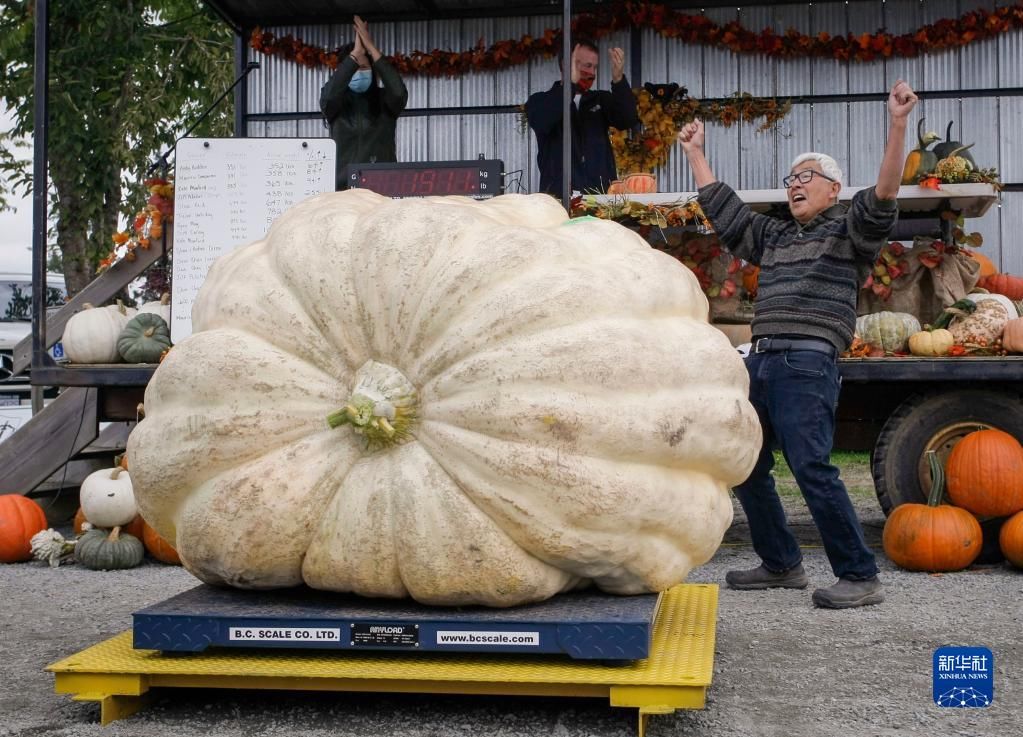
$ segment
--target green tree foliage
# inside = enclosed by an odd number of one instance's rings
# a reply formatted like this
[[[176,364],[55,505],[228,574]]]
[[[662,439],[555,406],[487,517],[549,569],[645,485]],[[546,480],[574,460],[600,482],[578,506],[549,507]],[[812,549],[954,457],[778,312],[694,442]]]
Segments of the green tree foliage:
[[[233,82],[233,33],[198,0],[61,0],[49,3],[49,162],[51,217],[69,291],[76,292],[94,278],[100,259],[109,254],[119,215],[128,217],[140,208],[147,193],[142,185],[148,166]],[[6,0],[0,6],[0,95],[13,113],[16,127],[6,136],[0,135],[0,172],[7,183],[0,182],[0,208],[12,190],[27,194],[32,186],[30,163],[12,143],[17,137],[31,136],[33,127],[34,1]],[[191,135],[228,135],[233,121],[231,102],[228,98]]]

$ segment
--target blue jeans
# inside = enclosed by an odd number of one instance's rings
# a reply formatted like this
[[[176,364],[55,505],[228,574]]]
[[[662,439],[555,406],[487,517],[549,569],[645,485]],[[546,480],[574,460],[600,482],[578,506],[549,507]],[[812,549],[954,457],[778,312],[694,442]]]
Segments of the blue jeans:
[[[779,447],[794,476],[822,538],[832,568],[837,578],[871,579],[878,571],[873,553],[867,546],[862,530],[838,470],[830,461],[840,380],[835,359],[824,353],[801,350],[749,354],[746,364],[750,377],[750,401],[758,413],[763,431],[764,444],[752,474],[735,491],[748,519],[754,549],[770,571],[783,572],[799,564],[802,559],[801,551],[787,523],[771,472],[774,465],[773,448]]]

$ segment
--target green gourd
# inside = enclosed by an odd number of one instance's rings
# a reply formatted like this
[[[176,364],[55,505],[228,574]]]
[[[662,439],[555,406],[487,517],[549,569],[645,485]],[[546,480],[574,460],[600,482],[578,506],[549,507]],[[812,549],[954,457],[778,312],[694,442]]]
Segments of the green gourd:
[[[117,347],[120,355],[127,363],[158,363],[161,355],[171,346],[170,330],[165,320],[155,313],[141,313],[130,319],[118,338]]]
[[[142,563],[145,551],[143,544],[139,539],[127,533],[121,534],[119,527],[111,531],[93,529],[84,533],[79,537],[75,546],[75,559],[88,568],[95,570],[112,570],[132,568]]]
[[[914,316],[908,313],[903,313],[885,311],[869,314],[858,317],[856,324],[856,333],[863,341],[887,352],[906,352],[910,336],[920,331],[921,327],[919,320]]]

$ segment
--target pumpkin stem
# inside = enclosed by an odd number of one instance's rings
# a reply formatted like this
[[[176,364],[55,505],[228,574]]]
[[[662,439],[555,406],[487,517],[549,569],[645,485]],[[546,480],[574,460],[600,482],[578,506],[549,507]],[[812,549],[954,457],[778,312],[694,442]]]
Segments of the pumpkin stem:
[[[117,480],[121,474],[125,470],[122,466],[118,465],[118,466],[112,469],[110,477],[111,480]]]
[[[370,360],[356,372],[352,394],[344,406],[327,416],[327,424],[331,429],[350,424],[354,432],[362,437],[365,449],[376,450],[396,445],[411,440],[411,428],[417,416],[417,392],[405,376],[392,367]]]
[[[930,468],[932,480],[930,492],[928,498],[928,507],[936,507],[942,504],[944,496],[945,478],[941,462],[938,459],[935,450],[927,450],[926,455]]]
[[[107,537],[107,542],[117,542],[119,539],[121,528],[121,526],[115,526],[110,532]]]

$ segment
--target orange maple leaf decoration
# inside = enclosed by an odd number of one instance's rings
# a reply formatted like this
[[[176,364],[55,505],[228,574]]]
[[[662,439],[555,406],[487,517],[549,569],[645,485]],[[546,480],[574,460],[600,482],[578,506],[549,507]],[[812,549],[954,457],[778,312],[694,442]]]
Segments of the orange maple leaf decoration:
[[[710,46],[745,54],[760,54],[775,58],[830,58],[842,61],[868,62],[880,57],[910,58],[942,52],[992,38],[1023,27],[1023,2],[992,9],[981,8],[967,12],[955,19],[943,19],[898,36],[885,32],[833,36],[823,31],[810,35],[791,29],[779,34],[773,30],[753,31],[734,21],[719,25],[705,16],[688,14],[661,4],[621,0],[605,5],[597,11],[578,15],[573,22],[573,33],[598,40],[628,28],[650,29],[664,37],[689,44]],[[547,28],[539,39],[531,35],[499,41],[486,48],[479,41],[475,48],[463,52],[443,51],[396,53],[388,58],[399,72],[410,75],[455,76],[472,71],[502,69],[538,58],[548,58],[560,52],[558,29]],[[250,35],[250,46],[255,50],[311,66],[336,67],[338,56],[288,35],[280,38],[257,27]]]

